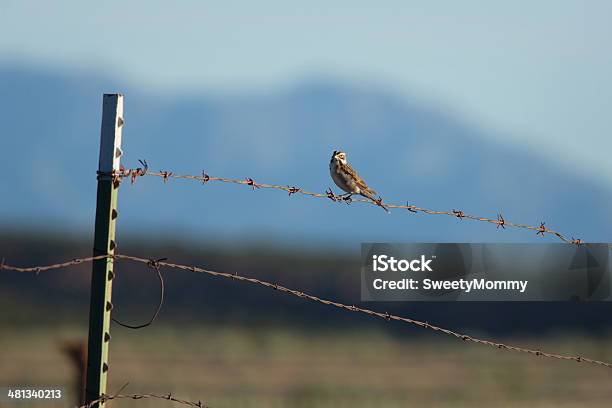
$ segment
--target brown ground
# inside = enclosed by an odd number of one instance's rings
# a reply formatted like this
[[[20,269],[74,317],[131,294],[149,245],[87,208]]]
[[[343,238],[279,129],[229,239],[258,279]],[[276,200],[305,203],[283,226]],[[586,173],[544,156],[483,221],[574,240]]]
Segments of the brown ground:
[[[312,332],[276,328],[252,330],[208,328],[189,329],[181,331],[156,327],[136,331],[114,328],[111,349],[109,393],[130,382],[123,393],[169,393],[186,399],[201,400],[213,407],[345,407],[454,406],[527,406],[548,407],[582,406],[605,407],[612,401],[612,369],[519,354],[432,336],[425,336],[415,339],[391,337],[391,331],[371,332]],[[31,406],[49,407],[74,406],[71,387],[74,377],[69,360],[59,349],[65,341],[83,337],[87,333],[74,327],[53,330],[0,329],[0,386],[17,385],[63,386],[70,395],[58,405],[50,402],[16,405],[0,398],[0,406],[25,408]],[[559,335],[543,339],[505,339],[509,342],[556,352],[577,354],[612,361],[612,338],[593,339]],[[163,400],[115,401],[109,407],[163,407],[180,406]]]

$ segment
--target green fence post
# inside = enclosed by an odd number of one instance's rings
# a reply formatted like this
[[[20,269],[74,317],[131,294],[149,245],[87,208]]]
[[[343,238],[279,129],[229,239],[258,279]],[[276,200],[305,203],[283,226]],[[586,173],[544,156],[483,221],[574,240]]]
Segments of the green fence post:
[[[117,197],[119,185],[114,183],[112,172],[120,170],[121,144],[121,137],[123,121],[123,94],[104,94],[103,101],[97,193],[94,245],[94,255],[114,254],[115,246],[115,227],[117,215]],[[93,261],[91,282],[86,392],[86,402],[88,403],[101,397],[106,391],[108,369],[108,356],[110,337],[110,320],[113,273],[113,257]],[[100,403],[92,406],[101,408],[106,404]]]

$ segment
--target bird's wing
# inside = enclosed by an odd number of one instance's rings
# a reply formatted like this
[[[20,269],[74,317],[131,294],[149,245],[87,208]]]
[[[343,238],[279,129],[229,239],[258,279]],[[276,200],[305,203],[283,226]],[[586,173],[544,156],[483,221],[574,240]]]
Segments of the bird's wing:
[[[368,192],[372,195],[378,194],[374,190],[370,189],[366,183],[351,166],[347,163],[344,167],[344,169],[350,176],[354,181],[357,186],[362,190]]]

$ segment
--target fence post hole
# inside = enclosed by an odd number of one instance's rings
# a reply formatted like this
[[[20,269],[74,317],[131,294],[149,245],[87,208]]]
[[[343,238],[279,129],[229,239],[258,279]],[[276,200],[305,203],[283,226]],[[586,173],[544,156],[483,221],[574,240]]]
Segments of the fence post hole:
[[[103,100],[97,192],[94,245],[94,256],[98,255],[113,254],[116,246],[115,239],[115,227],[117,215],[117,197],[119,184],[113,181],[113,171],[120,171],[121,139],[123,120],[123,94],[104,94]],[[86,390],[86,403],[99,399],[106,392],[107,378],[109,368],[108,361],[108,356],[110,337],[110,317],[112,306],[111,302],[113,274],[113,257],[93,261],[91,282]],[[92,406],[101,408],[105,403],[100,403]]]

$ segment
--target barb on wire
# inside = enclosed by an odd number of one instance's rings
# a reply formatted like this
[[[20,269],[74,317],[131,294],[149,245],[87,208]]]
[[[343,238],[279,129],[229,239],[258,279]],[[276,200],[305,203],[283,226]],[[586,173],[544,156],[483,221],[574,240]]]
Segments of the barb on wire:
[[[339,201],[338,195],[337,197],[333,192],[331,188],[328,188],[326,191],[326,197],[330,199],[331,201],[335,202]]]
[[[288,288],[276,283],[239,275],[235,273],[222,272],[209,270],[191,265],[185,265],[156,260],[157,266],[176,269],[246,282],[271,289],[306,300],[344,310],[363,314],[388,321],[395,321],[423,328],[468,342],[489,346],[499,349],[513,351],[541,357],[579,362],[612,368],[612,363],[579,356],[552,353],[539,350],[509,345],[489,340],[477,338],[448,329],[433,325],[427,322],[391,314],[353,305],[349,305],[308,294],[298,290]],[[1,269],[19,272],[39,272],[62,268],[84,262],[88,262],[105,257],[149,264],[152,260],[129,255],[115,254],[84,258],[51,265],[28,267],[17,267],[4,263]]]
[[[288,188],[288,192],[290,197],[293,194],[300,192],[301,190],[300,188],[293,186],[291,187],[287,186]]]
[[[465,217],[465,215],[463,211],[454,209],[452,211],[455,216],[460,219],[466,218]]]
[[[258,184],[251,178],[246,178],[246,184],[252,187],[254,191],[256,188],[260,188]]]
[[[141,168],[139,167],[135,169],[130,172],[131,182],[133,185],[134,183],[138,177],[141,177],[147,174],[148,170],[148,163],[144,160],[139,160],[140,164],[144,167]]]
[[[575,245],[580,246],[585,243],[580,239],[577,239],[573,237],[572,236],[571,243]]]
[[[173,172],[165,171],[160,171],[159,173],[161,176],[165,184],[167,182],[169,178],[173,176]]]
[[[537,232],[536,235],[540,235],[543,236],[546,231],[545,224],[545,222],[541,222]]]
[[[506,222],[501,213],[498,213],[497,216],[497,228],[502,227],[500,228],[505,229],[505,226]]]
[[[372,201],[378,206],[382,208],[388,213],[390,212],[386,205],[383,203],[382,196],[381,198],[380,196],[376,199]]]
[[[119,177],[131,176],[133,181],[135,177],[145,176],[160,177],[165,182],[171,179],[184,179],[197,181],[206,184],[213,181],[250,186],[253,190],[258,189],[274,189],[288,192],[290,196],[296,194],[319,198],[326,198],[334,202],[345,202],[349,204],[353,202],[367,203],[389,209],[402,209],[414,213],[420,213],[430,215],[444,215],[453,217],[461,220],[466,219],[494,224],[498,228],[505,229],[509,227],[535,231],[538,236],[551,235],[566,243],[577,245],[584,243],[581,239],[569,238],[565,235],[545,226],[543,222],[538,226],[517,223],[506,220],[499,212],[495,218],[480,217],[468,214],[461,210],[441,211],[418,207],[407,203],[403,205],[382,203],[382,200],[371,200],[364,198],[353,198],[346,200],[341,196],[336,195],[330,187],[323,193],[316,193],[304,190],[298,186],[279,185],[264,183],[256,183],[253,178],[237,179],[211,176],[203,171],[201,176],[195,175],[183,175],[168,171],[158,172],[147,171],[148,166],[145,166],[145,170],[139,172],[140,168],[133,170],[126,170],[120,173]],[[141,161],[141,164],[146,165],[146,161]]]

